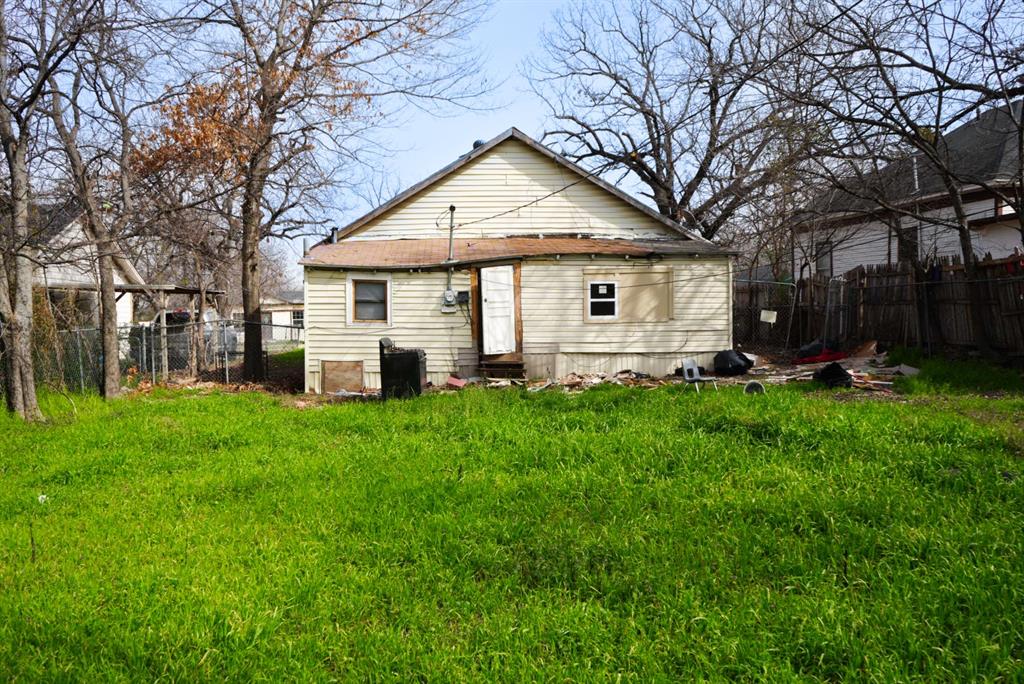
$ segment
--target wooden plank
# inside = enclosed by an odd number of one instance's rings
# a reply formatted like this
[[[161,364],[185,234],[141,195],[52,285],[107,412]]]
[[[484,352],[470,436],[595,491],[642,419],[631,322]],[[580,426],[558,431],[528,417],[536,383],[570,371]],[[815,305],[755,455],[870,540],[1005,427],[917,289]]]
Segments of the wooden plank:
[[[479,268],[473,268],[470,272],[470,307],[471,329],[471,339],[474,347],[480,352],[482,351],[482,336],[480,332],[481,318],[481,303],[479,273]]]
[[[325,394],[343,390],[353,392],[361,392],[364,386],[363,379],[363,361],[335,361],[325,360],[321,362],[322,384],[322,390]]]
[[[521,357],[523,346],[522,296],[521,279],[521,262],[517,262],[513,264],[513,290],[514,294],[515,326],[516,351]]]

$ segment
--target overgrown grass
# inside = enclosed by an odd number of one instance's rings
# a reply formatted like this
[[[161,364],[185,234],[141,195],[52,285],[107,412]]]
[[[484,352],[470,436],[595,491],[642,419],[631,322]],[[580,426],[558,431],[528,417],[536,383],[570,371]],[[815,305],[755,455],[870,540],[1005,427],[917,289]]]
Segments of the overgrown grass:
[[[983,401],[1002,417],[997,423],[972,417],[982,401],[836,402],[831,394],[771,388],[766,396],[744,396],[737,388],[705,393],[601,387],[579,395],[473,390],[385,404],[350,404],[296,410],[262,394],[212,395],[158,393],[111,403],[82,399],[72,419],[64,397],[47,398],[52,424],[33,427],[0,417],[0,674],[4,679],[463,680],[583,679],[690,680],[695,678],[933,680],[1020,679],[1024,674],[1024,503],[1018,397]]]
[[[301,347],[295,349],[271,355],[270,360],[271,365],[289,366],[301,368],[304,363],[304,349]]]
[[[950,394],[1011,392],[1018,393],[1024,392],[1024,375],[1020,367],[1003,367],[976,360],[952,360],[940,357],[927,358],[920,349],[900,349],[891,351],[887,357],[887,364],[904,364],[921,369],[919,375],[898,379],[896,386],[899,391],[908,394]]]

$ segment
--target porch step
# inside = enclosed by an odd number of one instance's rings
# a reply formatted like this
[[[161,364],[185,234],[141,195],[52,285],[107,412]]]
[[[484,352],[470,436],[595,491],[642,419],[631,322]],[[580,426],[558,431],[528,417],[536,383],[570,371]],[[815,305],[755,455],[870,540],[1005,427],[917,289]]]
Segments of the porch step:
[[[479,365],[479,371],[482,376],[490,378],[525,379],[525,367],[523,361],[481,361]]]

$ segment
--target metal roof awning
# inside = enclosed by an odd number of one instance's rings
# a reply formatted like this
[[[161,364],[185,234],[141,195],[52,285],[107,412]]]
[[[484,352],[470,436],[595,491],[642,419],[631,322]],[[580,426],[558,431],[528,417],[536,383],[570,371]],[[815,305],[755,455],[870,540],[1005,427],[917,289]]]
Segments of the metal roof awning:
[[[157,293],[164,295],[219,295],[225,294],[225,290],[215,289],[206,289],[170,284],[148,284],[144,285],[128,283],[114,285],[115,292],[152,294]],[[49,282],[45,285],[47,289],[87,290],[94,291],[100,289],[96,283],[66,282]]]

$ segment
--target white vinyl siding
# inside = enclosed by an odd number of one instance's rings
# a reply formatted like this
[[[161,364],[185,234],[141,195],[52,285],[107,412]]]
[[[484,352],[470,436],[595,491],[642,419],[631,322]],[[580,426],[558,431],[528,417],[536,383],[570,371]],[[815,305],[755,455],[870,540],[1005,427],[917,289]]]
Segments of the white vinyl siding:
[[[683,357],[716,352],[731,347],[731,320],[730,261],[725,258],[701,260],[681,258],[667,259],[651,264],[644,262],[617,262],[614,267],[623,273],[641,273],[656,269],[672,282],[672,315],[669,321],[606,321],[600,325],[588,324],[584,319],[586,293],[581,284],[589,271],[597,270],[604,277],[610,267],[588,260],[528,261],[523,264],[521,281],[524,355],[561,354],[560,374],[571,372],[571,355],[588,354],[603,357],[629,356],[635,360],[646,354],[663,354],[677,361]]]
[[[55,237],[47,248],[46,254],[56,254],[59,262],[35,267],[33,285],[58,289],[73,289],[76,285],[86,288],[84,291],[98,294],[99,276],[97,266],[96,250],[81,227],[80,222],[76,220],[68,224],[59,236]],[[118,327],[132,325],[134,317],[134,294],[117,292],[118,298],[116,307]],[[115,260],[113,273],[115,285],[123,285],[129,283],[129,276],[122,268],[119,262]],[[88,325],[99,325],[97,317],[95,322]]]
[[[526,260],[521,265],[521,302],[524,362],[530,376],[564,375],[573,372],[614,372],[626,368],[658,375],[671,373],[684,356],[692,356],[707,366],[716,352],[731,347],[731,276],[729,259],[721,257],[711,259],[675,258],[654,262],[599,259]],[[428,378],[436,384],[443,384],[450,373],[457,371],[460,352],[475,348],[465,306],[455,314],[440,314],[440,298],[445,286],[445,272],[392,272],[392,325],[375,328],[347,325],[345,298],[348,278],[362,275],[326,270],[306,269],[306,374],[308,391],[319,391],[321,360],[363,361],[365,385],[371,388],[380,387],[378,339],[387,335],[400,347],[424,348],[427,354]],[[599,324],[585,322],[588,274],[599,274],[605,281],[609,272],[620,272],[624,279],[643,273],[655,273],[671,286],[671,318],[666,321],[637,321],[605,320]],[[455,290],[469,290],[469,271],[456,271],[453,284]]]
[[[814,245],[826,239],[833,243],[833,275],[842,275],[860,265],[896,263],[899,255],[897,239],[884,223],[875,221],[832,229],[820,229],[814,233],[805,233],[798,239],[797,270],[803,262],[811,264],[811,272],[815,272]],[[1014,249],[1022,246],[1021,236],[1014,218],[1004,222],[970,230],[973,252],[981,258],[990,253],[994,259],[1011,255]],[[962,256],[958,231],[951,226],[920,221],[921,225],[918,234],[918,253],[921,258]],[[995,213],[995,201],[990,198],[970,202],[965,205],[965,211],[972,220],[989,217]],[[943,207],[928,214],[944,221],[952,220],[954,214],[951,208]],[[905,230],[916,230],[919,223],[918,219],[905,217],[901,220]]]
[[[456,365],[459,349],[472,347],[471,330],[464,307],[452,314],[440,313],[441,297],[445,288],[446,274],[442,272],[415,273],[395,272],[391,274],[391,325],[348,325],[346,299],[349,279],[381,278],[377,275],[329,270],[306,269],[306,295],[305,322],[307,391],[320,391],[320,362],[324,360],[347,361],[363,361],[365,386],[372,388],[380,387],[379,338],[390,337],[398,347],[426,349],[428,378],[436,384],[443,384]],[[470,290],[469,272],[456,270],[452,287],[456,290]]]
[[[346,240],[422,238],[446,238],[448,234],[448,206],[455,205],[456,234],[460,237],[493,237],[521,234],[572,234],[585,233],[608,237],[679,237],[678,233],[596,185],[567,169],[518,140],[507,140],[479,158],[474,160],[361,228]],[[465,225],[512,209],[516,210],[503,216],[471,225]],[[540,200],[526,207],[516,208],[536,200]]]

